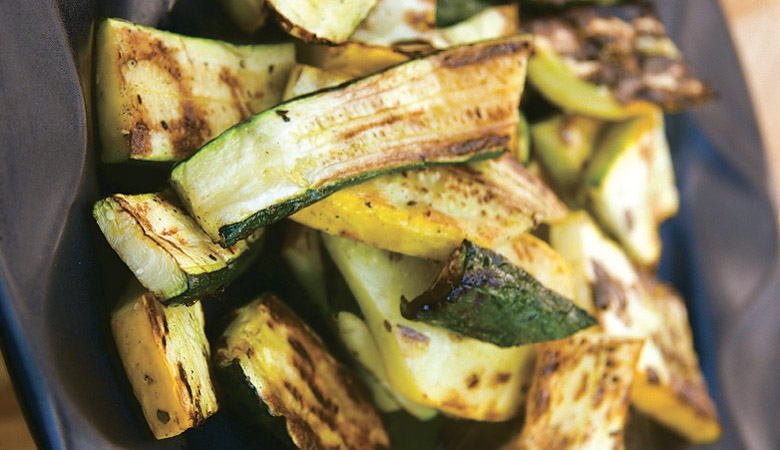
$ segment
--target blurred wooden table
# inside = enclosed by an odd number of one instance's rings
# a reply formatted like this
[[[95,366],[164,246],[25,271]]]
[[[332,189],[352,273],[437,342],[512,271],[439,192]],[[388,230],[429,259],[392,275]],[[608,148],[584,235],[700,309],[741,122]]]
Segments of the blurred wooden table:
[[[756,111],[759,125],[768,155],[768,161],[774,177],[776,199],[780,199],[780,87],[776,81],[780,71],[780,0],[720,0],[729,24],[730,30],[738,50]],[[0,362],[0,449],[8,450],[36,448],[28,432],[1,361]]]

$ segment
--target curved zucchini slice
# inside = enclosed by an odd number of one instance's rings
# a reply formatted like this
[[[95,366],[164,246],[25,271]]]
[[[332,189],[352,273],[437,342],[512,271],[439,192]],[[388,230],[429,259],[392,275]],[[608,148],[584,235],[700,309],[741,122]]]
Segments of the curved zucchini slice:
[[[437,48],[446,48],[451,46],[514,35],[520,33],[518,4],[510,4],[487,8],[463,21],[447,27],[438,29],[433,32],[432,41],[433,46]]]
[[[288,433],[294,444],[300,448],[342,448],[389,449],[389,440],[378,415],[349,370],[330,355],[319,338],[286,306],[271,294],[265,294],[235,312],[235,317],[222,334],[215,348],[215,362],[218,370],[226,378],[223,387],[229,392],[233,389],[229,384],[245,385],[250,396],[241,400],[245,404],[253,404],[259,415],[284,416]]]
[[[335,44],[346,41],[376,5],[377,0],[265,0],[274,15],[276,20],[280,27],[293,36],[308,42]]]
[[[192,154],[204,144],[233,125],[280,102],[287,77],[295,62],[295,50],[293,44],[241,46],[199,38],[193,38],[138,25],[120,19],[106,19],[101,23],[96,36],[95,84],[100,135],[103,147],[103,162],[121,162],[128,159],[150,161],[178,161]]]
[[[658,104],[668,113],[677,112],[710,100],[713,96],[711,88],[691,74],[679,51],[666,34],[664,27],[649,4],[642,3],[606,8],[592,6],[567,9],[562,15],[536,18],[527,23],[527,29],[535,35],[537,51],[529,64],[529,79],[543,95],[566,111],[612,120],[624,119],[645,111],[647,104]]]
[[[230,129],[173,170],[170,180],[192,214],[210,236],[227,246],[250,235],[254,229],[292,214],[347,186],[368,180],[384,173],[436,164],[461,162],[497,156],[512,145],[518,119],[519,96],[522,91],[530,42],[527,37],[520,36],[456,48],[402,64],[369,77],[332,89],[297,98],[262,113]]]
[[[574,269],[588,285],[597,318],[606,334],[646,339],[637,367],[632,390],[632,403],[636,408],[677,432],[692,442],[702,444],[717,440],[721,433],[714,404],[710,398],[693,346],[693,340],[684,302],[677,293],[648,274],[638,270],[619,246],[605,237],[585,212],[578,212],[551,228],[551,240],[553,245],[572,265]]]
[[[226,249],[215,243],[177,203],[171,193],[133,195],[117,194],[97,202],[93,209],[93,215],[108,242],[144,287],[165,303],[191,302],[217,291],[237,278],[259,253],[263,231],[259,230],[249,238]]]
[[[596,320],[569,300],[554,293],[525,271],[511,264],[507,259],[492,251],[479,247],[468,241],[463,241],[460,247],[455,250],[433,284],[424,292],[411,301],[401,298],[401,313],[407,319],[420,321],[454,331],[461,335],[492,343],[500,347],[510,347],[565,338],[578,331],[596,325]]]
[[[203,310],[199,302],[189,305],[164,306],[134,281],[111,316],[111,326],[119,355],[148,425],[157,439],[167,438],[199,425],[218,410],[218,405],[209,370],[210,348],[205,335]]]
[[[534,355],[532,345],[503,349],[491,344],[459,336],[444,329],[405,319],[400,312],[401,297],[413,298],[425,290],[434,280],[441,266],[427,260],[405,256],[369,247],[356,241],[323,234],[326,247],[348,284],[359,304],[367,325],[376,343],[386,370],[390,387],[404,397],[416,402],[458,417],[489,421],[503,421],[515,416],[525,397],[523,388],[529,380]]]
[[[228,14],[233,22],[245,33],[254,33],[264,25],[269,13],[265,0],[219,0],[223,8]]]
[[[324,70],[304,64],[296,64],[290,74],[287,86],[284,91],[283,100],[285,101],[329,87],[335,86],[350,80],[352,77],[335,72]]]
[[[526,408],[526,420],[520,436],[506,448],[529,448],[542,449],[565,448],[614,449],[623,448],[623,434],[629,411],[629,401],[634,372],[643,343],[641,339],[623,338],[585,332],[564,340],[543,343],[538,346],[537,362]]]

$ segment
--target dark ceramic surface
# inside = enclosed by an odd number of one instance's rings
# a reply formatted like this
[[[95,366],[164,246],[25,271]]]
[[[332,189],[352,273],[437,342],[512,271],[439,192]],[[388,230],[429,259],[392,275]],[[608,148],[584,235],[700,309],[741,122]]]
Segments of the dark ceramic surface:
[[[93,17],[110,15],[193,33],[211,29],[220,11],[190,16],[182,6],[186,3],[214,9],[211,1],[180,1],[173,13],[168,15],[169,0],[123,1],[96,4],[89,0],[0,1],[0,273],[0,337],[7,362],[29,424],[39,445],[46,448],[226,448],[238,446],[270,446],[262,432],[247,428],[222,411],[200,429],[166,441],[155,442],[142,420],[117,363],[107,324],[108,301],[101,275],[120,266],[97,234],[90,215],[91,204],[100,196],[95,151],[90,134],[90,66]],[[702,364],[727,428],[722,441],[711,448],[778,448],[780,444],[776,425],[780,395],[774,381],[778,374],[778,301],[780,283],[776,264],[778,249],[776,214],[770,202],[766,162],[746,88],[721,14],[714,0],[659,1],[668,28],[698,73],[712,82],[719,94],[718,102],[701,110],[667,119],[682,198],[681,214],[663,227],[665,250],[661,273],[683,291],[687,299]]]

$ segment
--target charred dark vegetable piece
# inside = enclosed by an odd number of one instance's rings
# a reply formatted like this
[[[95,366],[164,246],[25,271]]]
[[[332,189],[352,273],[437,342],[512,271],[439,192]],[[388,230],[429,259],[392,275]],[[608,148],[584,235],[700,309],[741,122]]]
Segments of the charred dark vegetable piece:
[[[464,240],[460,248],[455,251],[435,282],[429,289],[411,302],[402,300],[401,311],[404,317],[443,327],[469,337],[492,343],[501,347],[508,347],[559,339],[596,324],[595,319],[568,300],[552,292],[523,270],[513,265],[495,252],[482,248]]]

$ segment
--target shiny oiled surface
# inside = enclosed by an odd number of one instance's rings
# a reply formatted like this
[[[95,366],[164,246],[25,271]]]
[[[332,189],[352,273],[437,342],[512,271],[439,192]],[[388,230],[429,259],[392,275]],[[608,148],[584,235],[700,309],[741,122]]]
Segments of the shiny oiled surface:
[[[780,0],[720,0],[738,51],[752,97],[774,180],[776,198],[780,198],[780,127],[772,126],[780,118],[776,105],[780,104],[780,91],[776,88],[772,75],[780,72]],[[3,366],[0,377],[0,449],[31,449],[36,447],[27,431],[14,395]]]

